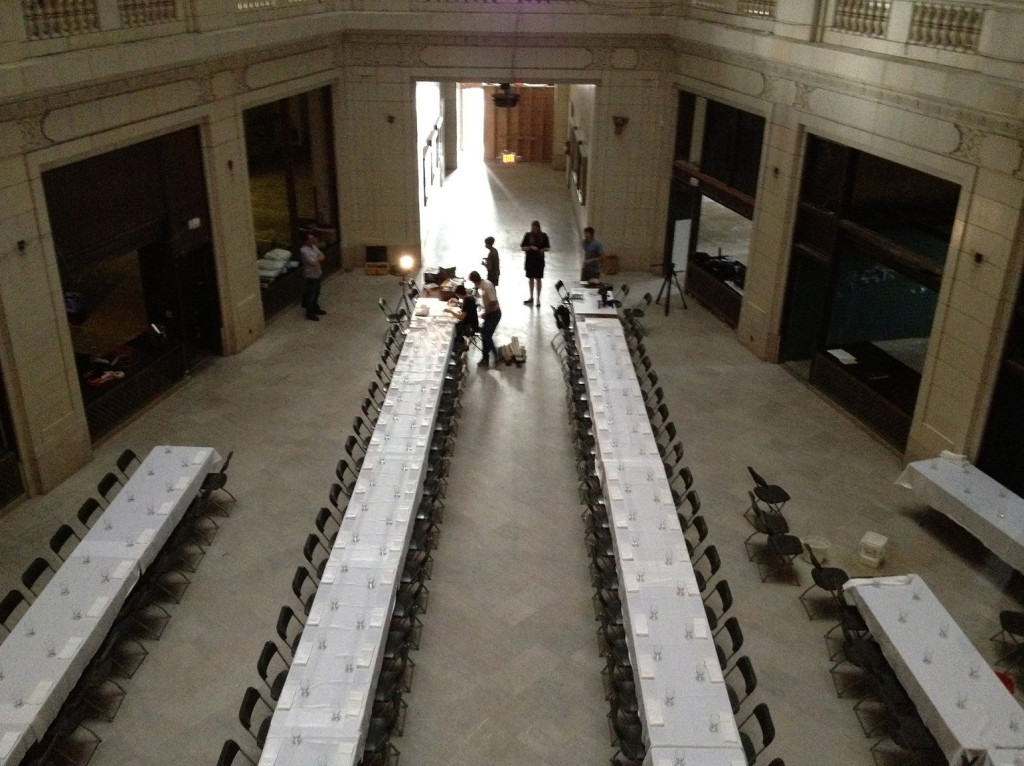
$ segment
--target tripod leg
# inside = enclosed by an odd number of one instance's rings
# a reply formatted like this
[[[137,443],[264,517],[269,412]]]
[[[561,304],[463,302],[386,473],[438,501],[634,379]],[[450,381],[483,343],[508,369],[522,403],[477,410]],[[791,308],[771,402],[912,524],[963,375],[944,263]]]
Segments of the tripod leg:
[[[662,296],[668,286],[668,279],[664,279],[658,293],[655,303],[660,306],[661,302]]]
[[[688,307],[683,290],[678,279],[677,274],[679,272],[673,272],[672,278],[679,292],[684,308],[684,309],[688,309]]]

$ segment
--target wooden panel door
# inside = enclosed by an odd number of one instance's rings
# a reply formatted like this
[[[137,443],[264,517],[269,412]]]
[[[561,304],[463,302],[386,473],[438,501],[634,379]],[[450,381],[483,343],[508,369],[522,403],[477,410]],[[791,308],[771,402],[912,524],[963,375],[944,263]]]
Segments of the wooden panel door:
[[[554,112],[554,86],[527,87],[516,86],[515,90],[519,95],[518,105],[513,108],[495,108],[492,97],[499,88],[487,85],[484,89],[485,97],[485,156],[489,159],[498,159],[503,151],[515,152],[521,161],[536,162],[551,160]]]

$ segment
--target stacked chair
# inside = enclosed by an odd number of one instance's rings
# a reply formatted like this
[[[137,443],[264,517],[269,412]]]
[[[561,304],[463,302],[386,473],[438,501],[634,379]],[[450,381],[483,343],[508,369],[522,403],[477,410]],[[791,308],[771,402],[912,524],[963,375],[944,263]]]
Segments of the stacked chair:
[[[342,523],[405,338],[405,319],[411,312],[411,301],[405,300],[397,314],[391,315],[382,302],[389,324],[383,340],[380,359],[358,415],[345,442],[344,455],[338,459],[328,494],[329,504],[317,510],[301,551],[303,556],[292,579],[293,600],[281,607],[276,623],[276,640],[267,640],[256,663],[259,684],[246,688],[239,711],[239,720],[254,748],[244,748],[234,739],[225,740],[217,766],[257,762],[266,740],[275,707],[299,643],[329,556]],[[468,345],[465,339],[457,338],[447,367],[419,505],[390,622],[361,763],[365,766],[397,766],[400,754],[391,739],[403,733],[407,704],[402,696],[410,691],[415,666],[409,651],[418,649],[429,595],[426,583],[432,573],[431,551],[437,547],[444,510],[443,497],[461,409],[459,400],[464,386]],[[415,298],[418,292],[411,280],[404,293]]]
[[[579,489],[592,584],[595,590],[593,601],[599,654],[607,660],[602,675],[609,708],[608,721],[611,745],[617,749],[610,762],[615,766],[640,766],[647,757],[637,695],[637,679],[631,662],[623,617],[613,533],[596,458],[596,443],[582,364],[577,348],[567,292],[561,305],[552,307],[559,331],[551,344],[560,358],[566,385],[566,402],[569,424],[575,443]],[[736,616],[729,615],[734,600],[728,583],[721,575],[721,559],[716,546],[711,543],[707,518],[703,515],[692,472],[684,461],[684,451],[642,341],[645,332],[635,312],[624,312],[623,325],[654,433],[677,508],[677,515],[696,574],[733,711],[739,725],[741,742],[750,765],[773,740],[775,732],[767,706],[751,702],[758,680],[749,657],[741,654],[743,634]]]
[[[748,492],[750,504],[743,514],[754,530],[744,541],[749,560],[757,564],[762,582],[775,575],[789,578],[795,584],[799,584],[799,577],[794,566],[794,559],[805,550],[801,539],[790,533],[789,525],[782,513],[782,508],[790,498],[789,494],[778,485],[769,484],[752,468],[748,466],[748,471],[754,480],[754,487]]]
[[[178,603],[191,582],[186,572],[194,572],[212,537],[208,525],[210,493],[217,490],[206,488],[211,476],[216,476],[217,489],[224,490],[227,481],[227,460],[221,470],[210,474],[169,540],[132,590],[101,644],[48,730],[29,750],[22,762],[26,766],[41,766],[52,763],[86,764],[102,740],[90,725],[95,721],[112,722],[126,694],[124,680],[132,677],[148,653],[142,640],[158,640],[171,616],[164,604],[170,601]],[[48,550],[35,557],[22,574],[21,583],[24,589],[12,588],[0,602],[0,638],[10,632],[36,597],[46,586],[140,464],[140,460],[133,450],[125,448],[115,461],[114,469],[106,473],[97,484],[97,497],[87,497],[77,509],[74,522],[61,524],[50,538]]]

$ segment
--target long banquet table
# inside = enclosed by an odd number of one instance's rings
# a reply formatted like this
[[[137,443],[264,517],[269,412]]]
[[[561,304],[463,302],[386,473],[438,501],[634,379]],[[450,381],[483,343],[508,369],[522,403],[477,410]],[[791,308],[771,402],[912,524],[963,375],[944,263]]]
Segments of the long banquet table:
[[[996,763],[1012,763],[1024,750],[1024,711],[987,664],[974,646],[921,578],[912,574],[904,576],[858,579],[847,582],[845,589],[864,616],[871,633],[951,765],[980,762],[991,751]]]
[[[338,766],[359,762],[372,712],[375,685],[383,659],[390,621],[420,498],[436,416],[454,336],[454,321],[439,300],[419,299],[339,533],[327,563],[274,715],[258,766]]]
[[[673,765],[682,757],[688,766],[741,766],[746,763],[715,647],[660,455],[653,435],[620,321],[613,318],[576,316],[576,339],[584,369],[613,538],[620,584],[620,596],[629,649],[637,681],[637,693],[648,749],[646,764],[653,766]]]
[[[944,514],[976,537],[989,549],[1017,571],[1024,572],[1024,500],[969,463],[939,457],[913,462],[907,466],[896,483],[911,490],[928,505]]]
[[[205,478],[221,461],[216,451],[206,447],[158,446],[151,451],[39,595],[0,646],[0,766],[19,763],[29,748],[45,733],[102,642],[135,584],[163,547],[182,518]]]

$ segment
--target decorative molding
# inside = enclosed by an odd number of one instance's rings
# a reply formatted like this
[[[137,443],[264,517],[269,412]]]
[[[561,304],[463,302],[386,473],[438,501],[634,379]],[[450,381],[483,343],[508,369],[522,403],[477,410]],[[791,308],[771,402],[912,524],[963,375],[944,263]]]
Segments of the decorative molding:
[[[1020,148],[1018,165],[1011,175],[1018,180],[1024,180],[1024,140],[1018,140],[1018,147]]]
[[[980,164],[980,147],[981,143],[986,136],[984,132],[975,128],[964,126],[954,122],[954,126],[958,131],[960,138],[958,145],[953,151],[949,152],[949,156],[976,164]]]
[[[759,72],[793,82],[797,90],[794,107],[807,111],[806,101],[801,94],[809,95],[812,90],[821,89],[859,98],[979,130],[987,134],[1004,136],[1015,139],[1024,138],[1024,126],[1020,121],[989,112],[981,112],[942,100],[925,98],[874,85],[859,83],[839,76],[804,70],[790,64],[768,61],[745,54],[726,52],[708,44],[676,39],[673,44],[675,54],[693,56]],[[693,79],[700,79],[700,71],[686,72]]]
[[[796,90],[793,105],[794,108],[800,111],[806,112],[810,111],[810,98],[815,89],[814,87],[804,82],[796,82],[795,85]]]
[[[53,144],[44,134],[42,127],[42,114],[20,120],[18,123],[22,146],[22,151],[32,151],[44,148]]]

